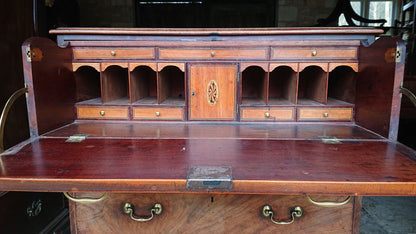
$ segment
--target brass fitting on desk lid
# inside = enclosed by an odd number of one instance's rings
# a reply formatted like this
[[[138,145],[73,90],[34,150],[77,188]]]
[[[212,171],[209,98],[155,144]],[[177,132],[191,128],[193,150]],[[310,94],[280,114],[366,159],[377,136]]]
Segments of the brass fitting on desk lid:
[[[299,218],[303,216],[303,208],[299,206],[296,206],[289,209],[291,217],[291,220],[289,221],[277,221],[273,219],[274,213],[270,205],[264,205],[262,209],[262,215],[265,217],[270,217],[270,220],[274,223],[280,225],[285,225],[292,224],[295,220],[295,218]]]
[[[63,192],[64,196],[70,200],[74,202],[85,204],[95,203],[100,202],[106,198],[108,194],[106,191],[100,198],[76,198],[72,197],[67,193],[69,192]]]
[[[130,216],[130,217],[133,221],[142,222],[146,222],[152,220],[154,217],[154,215],[159,215],[161,214],[163,210],[163,206],[159,203],[154,204],[150,211],[151,215],[151,216],[147,218],[143,218],[135,217],[134,214],[134,207],[131,203],[127,202],[126,202],[123,207],[123,212],[126,214]]]
[[[18,90],[11,95],[7,101],[4,107],[0,116],[0,153],[4,152],[4,142],[3,144],[4,138],[4,131],[6,119],[9,112],[12,106],[17,99],[21,96],[26,93],[28,89],[26,87]]]
[[[312,200],[310,196],[308,195],[307,194],[307,198],[309,202],[317,206],[325,207],[328,208],[341,206],[347,204],[352,198],[352,196],[348,196],[344,201],[340,202],[328,202],[330,201],[319,202]]]

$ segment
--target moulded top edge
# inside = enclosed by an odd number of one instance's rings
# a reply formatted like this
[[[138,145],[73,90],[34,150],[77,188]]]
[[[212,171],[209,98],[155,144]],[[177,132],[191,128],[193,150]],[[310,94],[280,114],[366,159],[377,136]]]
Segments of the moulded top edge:
[[[369,27],[299,27],[277,28],[94,28],[81,27],[77,28],[59,28],[48,31],[52,34],[71,34],[112,35],[188,35],[234,35],[312,35],[317,34],[326,35],[337,35],[360,34],[381,34],[385,31],[381,29]]]

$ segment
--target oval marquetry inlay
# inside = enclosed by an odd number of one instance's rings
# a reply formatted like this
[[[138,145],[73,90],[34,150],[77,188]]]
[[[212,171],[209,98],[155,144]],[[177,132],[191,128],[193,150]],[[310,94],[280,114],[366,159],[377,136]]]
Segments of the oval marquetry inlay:
[[[209,104],[209,105],[213,106],[217,103],[219,95],[218,85],[216,81],[215,80],[211,80],[208,82],[207,89],[207,100]]]

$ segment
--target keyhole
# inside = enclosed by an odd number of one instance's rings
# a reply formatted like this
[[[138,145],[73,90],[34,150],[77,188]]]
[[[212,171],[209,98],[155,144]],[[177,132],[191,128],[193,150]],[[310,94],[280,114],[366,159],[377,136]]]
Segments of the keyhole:
[[[211,203],[215,202],[214,201],[214,197],[212,195],[211,197]]]
[[[191,94],[193,96],[195,96],[195,91],[192,91]]]

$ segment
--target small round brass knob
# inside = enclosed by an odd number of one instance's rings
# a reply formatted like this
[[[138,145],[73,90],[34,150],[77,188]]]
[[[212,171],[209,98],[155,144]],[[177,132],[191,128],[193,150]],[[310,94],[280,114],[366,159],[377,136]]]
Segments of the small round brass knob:
[[[267,118],[271,117],[270,116],[270,113],[268,112],[267,112],[263,115]]]
[[[316,56],[317,55],[317,51],[315,50],[313,51],[312,52],[312,56]]]
[[[101,116],[104,116],[105,115],[105,111],[103,110],[101,110],[100,113]]]
[[[156,111],[158,112],[155,112],[155,114],[158,118],[160,116],[160,112]]]
[[[111,56],[115,56],[116,54],[116,52],[114,51],[112,51],[110,52]]]
[[[329,115],[329,114],[325,112],[323,115],[323,117],[327,118]]]
[[[214,57],[215,56],[215,52],[213,51],[210,53],[211,57]]]

